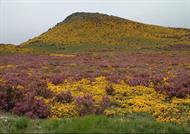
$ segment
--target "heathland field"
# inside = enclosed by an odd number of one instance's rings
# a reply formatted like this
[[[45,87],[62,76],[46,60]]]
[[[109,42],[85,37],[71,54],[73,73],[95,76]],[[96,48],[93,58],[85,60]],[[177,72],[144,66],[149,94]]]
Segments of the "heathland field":
[[[41,35],[21,44],[17,46],[5,44],[0,45],[0,132],[133,132],[165,132],[169,133],[180,132],[190,132],[190,29],[169,28],[139,23],[116,17],[102,14],[84,13],[75,13],[65,19],[65,20]]]

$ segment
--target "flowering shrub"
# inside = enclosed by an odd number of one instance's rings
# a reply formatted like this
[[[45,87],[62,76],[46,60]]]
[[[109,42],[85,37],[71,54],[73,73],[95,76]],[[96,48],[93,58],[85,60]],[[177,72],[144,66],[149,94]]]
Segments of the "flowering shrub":
[[[79,112],[80,117],[81,116],[89,114],[91,114],[95,113],[95,109],[93,97],[91,95],[87,94],[83,95],[85,96],[80,96],[76,98],[76,102],[77,108]]]
[[[78,113],[77,108],[74,102],[70,103],[62,103],[58,102],[53,99],[44,99],[46,105],[48,105],[50,109],[50,113],[49,117],[52,118],[58,118],[71,117],[78,116]]]
[[[32,118],[44,118],[48,117],[49,114],[48,109],[43,100],[39,100],[35,99],[33,92],[28,92],[28,91],[23,89],[19,89],[17,85],[17,87],[4,84],[1,84],[0,101],[0,109],[6,111],[11,111],[18,115],[24,115],[28,116]]]
[[[46,105],[43,100],[39,99],[35,99],[34,96],[26,96],[23,101],[19,102],[16,103],[12,111],[14,111],[12,112],[18,115],[23,115],[33,118],[47,118],[49,115],[48,107]]]
[[[162,74],[158,74],[156,75],[155,75],[152,77],[152,81],[154,84],[155,85],[161,84],[164,80],[165,77],[166,79],[166,75]]]
[[[186,105],[189,100],[189,98],[178,100],[180,103],[177,105],[173,103],[177,98],[170,98],[172,101],[168,101],[169,96],[161,92],[157,91],[152,87],[138,86],[131,86],[124,82],[123,80],[118,83],[111,83],[107,81],[104,77],[98,77],[92,82],[86,79],[83,79],[79,81],[70,83],[69,82],[65,82],[59,85],[48,84],[48,88],[54,92],[54,93],[58,94],[62,92],[66,92],[69,87],[71,93],[75,99],[75,103],[71,102],[72,103],[59,103],[55,101],[51,101],[47,104],[51,106],[51,117],[62,117],[66,116],[67,117],[79,115],[81,116],[87,114],[104,114],[109,116],[118,115],[124,115],[133,112],[144,112],[152,114],[158,121],[171,122],[177,122],[179,123],[189,118],[186,114],[188,111],[188,107],[181,106],[183,101]],[[110,91],[114,91],[114,95],[108,95],[106,89]],[[66,107],[69,110],[62,110]],[[112,85],[110,90],[110,85]]]
[[[64,80],[62,75],[55,75],[50,78],[50,82],[54,84],[55,85],[61,84]]]
[[[22,100],[23,96],[23,92],[18,89],[17,89],[5,84],[1,84],[0,87],[0,95],[1,99],[0,103],[1,102],[0,106],[2,110],[9,111],[12,109],[17,101]]]
[[[169,77],[165,77],[161,80],[158,82],[156,83],[155,81],[155,89],[159,91],[165,92],[171,97],[175,96],[180,98],[184,98],[189,95],[190,95],[190,76],[187,74],[189,73],[181,72],[180,76],[179,74],[175,74]]]
[[[28,87],[29,92],[33,92],[35,95],[36,96],[41,96],[45,98],[48,98],[53,97],[53,92],[52,91],[48,89],[46,81],[42,80],[35,80],[31,82]]]
[[[108,85],[110,86],[107,86],[105,90],[106,90],[107,95],[114,95],[115,91],[113,87],[111,86],[113,85]]]
[[[110,100],[108,96],[104,96],[103,95],[102,100],[100,104],[96,110],[96,114],[104,114],[104,112],[110,105]]]
[[[0,93],[0,110],[6,111],[8,106],[7,101],[7,97],[5,93],[1,92]]]
[[[75,56],[70,56],[63,55],[59,56],[50,54],[49,56],[45,55],[0,55],[0,110],[7,111],[14,111],[15,114],[22,115],[26,115],[35,118],[44,118],[48,116],[50,118],[60,118],[76,116],[88,114],[104,114],[108,116],[119,115],[124,115],[133,112],[144,112],[149,113],[154,116],[156,120],[167,122],[184,122],[190,119],[189,107],[190,87],[190,71],[189,56],[181,56],[177,55],[167,56],[163,54],[159,55],[149,54],[130,54],[120,53],[112,55],[107,55],[107,53],[101,55],[95,53],[91,54],[78,54]],[[29,94],[35,98],[27,100],[28,94]],[[45,107],[48,107],[49,114],[46,113]]]
[[[67,91],[64,92],[64,91],[61,92],[55,96],[55,100],[58,102],[65,103],[69,103],[73,101],[73,97],[70,91],[71,90],[67,90]]]
[[[128,84],[132,86],[142,85],[143,86],[149,86],[149,77],[145,75],[138,75],[140,76],[136,76],[130,79],[129,78]]]

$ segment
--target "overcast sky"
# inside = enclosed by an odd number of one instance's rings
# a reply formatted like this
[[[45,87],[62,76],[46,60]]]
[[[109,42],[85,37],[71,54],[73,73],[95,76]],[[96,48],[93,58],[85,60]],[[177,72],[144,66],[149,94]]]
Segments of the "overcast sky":
[[[19,44],[42,33],[46,31],[51,27],[52,27],[59,22],[64,20],[69,14],[76,12],[97,12],[104,13],[142,22],[145,23],[160,25],[173,27],[177,27],[190,28],[190,0],[0,0],[0,43],[8,43]]]

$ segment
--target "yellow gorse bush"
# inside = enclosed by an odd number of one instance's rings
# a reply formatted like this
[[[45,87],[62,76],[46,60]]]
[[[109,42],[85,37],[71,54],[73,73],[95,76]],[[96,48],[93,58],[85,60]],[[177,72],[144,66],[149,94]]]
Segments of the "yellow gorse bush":
[[[77,114],[76,105],[75,107],[74,103],[67,103],[69,104],[65,103],[62,103],[56,102],[52,99],[46,99],[45,102],[49,105],[51,109],[51,113],[50,117],[52,118],[56,118],[69,117],[75,116],[79,115]]]
[[[57,85],[53,85],[52,83],[48,83],[48,88],[56,94],[61,93],[59,92],[70,90],[73,96],[74,97],[81,96],[87,93],[93,96],[94,101],[95,105],[99,105],[101,101],[103,96],[107,95],[105,88],[111,85],[114,90],[114,95],[108,95],[110,99],[110,106],[104,112],[105,115],[110,116],[117,115],[124,116],[129,113],[140,112],[144,112],[149,113],[154,116],[156,120],[164,122],[175,122],[179,123],[190,120],[190,98],[188,97],[184,99],[180,99],[175,97],[168,99],[168,96],[165,94],[157,92],[154,88],[150,87],[138,86],[133,87],[129,85],[122,81],[119,83],[111,83],[107,81],[105,77],[98,77],[92,82],[87,79],[83,79],[79,81],[71,83],[65,80],[63,84]],[[62,103],[56,102],[52,99],[46,99],[46,103],[49,104],[51,111],[51,117],[62,118],[60,117],[78,116],[76,105],[74,101],[70,103]]]

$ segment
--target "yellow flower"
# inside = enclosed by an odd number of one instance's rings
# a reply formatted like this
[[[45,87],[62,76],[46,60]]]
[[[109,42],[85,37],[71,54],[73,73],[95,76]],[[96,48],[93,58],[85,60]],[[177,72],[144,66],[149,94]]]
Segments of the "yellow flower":
[[[144,112],[152,114],[156,119],[157,121],[166,122],[174,122],[179,123],[184,122],[190,120],[190,96],[183,99],[178,98],[174,97],[169,101],[167,100],[168,96],[165,94],[158,92],[150,85],[149,87],[139,86],[132,87],[127,84],[123,81],[116,83],[111,83],[101,76],[96,78],[94,82],[90,82],[88,79],[83,79],[79,81],[70,83],[71,82],[65,81],[59,85],[53,85],[52,83],[48,83],[48,88],[56,94],[61,93],[59,92],[70,90],[74,97],[81,96],[87,93],[92,95],[94,101],[96,106],[100,105],[103,96],[107,95],[105,90],[107,86],[112,85],[115,93],[114,95],[109,95],[110,100],[111,104],[110,108],[106,109],[103,113],[108,116],[120,115],[124,115],[128,113],[139,112]],[[78,116],[76,104],[74,102],[66,104],[56,102],[52,99],[46,100],[44,101],[50,106],[51,112],[51,117],[62,118],[60,117]]]

